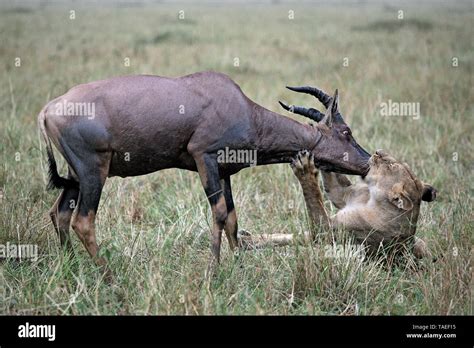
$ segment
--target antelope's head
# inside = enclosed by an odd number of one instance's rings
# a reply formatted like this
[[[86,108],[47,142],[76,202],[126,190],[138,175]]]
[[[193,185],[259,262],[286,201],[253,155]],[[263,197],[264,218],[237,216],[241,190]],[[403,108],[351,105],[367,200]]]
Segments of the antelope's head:
[[[314,149],[310,149],[314,156],[316,165],[323,170],[347,174],[352,174],[364,176],[367,172],[369,168],[368,161],[371,155],[361,147],[355,140],[349,127],[344,121],[339,109],[339,98],[337,89],[332,97],[320,89],[312,87],[287,87],[287,88],[293,91],[312,95],[318,99],[326,108],[326,112],[323,113],[313,108],[308,108],[286,104],[280,101],[280,105],[285,109],[289,111],[309,118],[316,121],[316,126],[319,131],[319,138]]]

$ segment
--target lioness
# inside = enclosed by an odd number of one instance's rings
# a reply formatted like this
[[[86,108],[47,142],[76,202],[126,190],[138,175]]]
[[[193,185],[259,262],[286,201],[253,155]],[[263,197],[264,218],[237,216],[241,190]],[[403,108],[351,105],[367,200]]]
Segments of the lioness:
[[[324,207],[322,194],[319,187],[318,178],[318,170],[310,153],[306,151],[300,152],[291,165],[295,174],[301,185],[310,219],[313,225],[326,224],[334,228],[341,227],[351,232],[356,240],[368,246],[370,251],[375,251],[382,245],[393,243],[400,243],[412,248],[414,254],[418,259],[430,254],[424,241],[414,236],[420,208],[421,201],[432,202],[436,197],[437,191],[431,186],[417,179],[406,163],[401,163],[382,150],[378,150],[369,160],[370,169],[367,175],[359,182],[353,185],[345,175],[322,171],[323,186],[328,198],[339,211],[329,219]],[[257,239],[247,236],[246,246],[282,245],[292,243],[293,235],[281,234],[268,234]]]

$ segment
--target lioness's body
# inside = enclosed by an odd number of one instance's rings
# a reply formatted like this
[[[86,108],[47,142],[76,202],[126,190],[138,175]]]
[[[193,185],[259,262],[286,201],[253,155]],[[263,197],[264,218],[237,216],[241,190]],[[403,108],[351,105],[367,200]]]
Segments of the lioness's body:
[[[323,199],[318,180],[318,171],[310,154],[305,151],[298,154],[292,164],[292,168],[302,187],[307,208],[313,227],[320,225],[328,225],[335,229],[342,228],[350,231],[357,241],[368,246],[370,251],[375,251],[382,245],[397,243],[413,250],[415,256],[419,258],[427,256],[429,252],[423,240],[414,237],[422,200],[431,201],[436,198],[436,190],[417,179],[406,163],[401,163],[382,151],[378,151],[369,159],[370,169],[367,176],[353,185],[345,175],[322,171],[323,185],[328,198],[339,210],[333,217],[329,218],[324,207]],[[242,236],[242,242],[251,247],[262,247],[268,245],[284,245],[292,243],[294,239],[292,234],[267,234],[256,238],[249,236]]]
[[[369,159],[370,170],[363,180],[353,185],[344,175],[322,171],[324,189],[330,201],[340,210],[329,219],[322,203],[322,195],[319,191],[318,172],[309,154],[300,155],[293,164],[293,169],[302,186],[308,211],[314,223],[328,223],[334,228],[343,228],[349,230],[359,242],[363,242],[372,249],[376,249],[381,245],[397,242],[414,242],[413,251],[417,257],[422,257],[428,252],[423,240],[414,237],[422,200],[431,201],[435,199],[436,191],[429,185],[425,184],[416,177],[406,163],[401,163],[382,151],[378,151]]]

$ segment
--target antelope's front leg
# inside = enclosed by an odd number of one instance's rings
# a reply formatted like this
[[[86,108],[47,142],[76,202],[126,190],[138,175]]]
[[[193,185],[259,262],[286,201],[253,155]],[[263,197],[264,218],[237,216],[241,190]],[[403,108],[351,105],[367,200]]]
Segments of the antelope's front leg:
[[[299,152],[291,164],[290,164],[295,175],[298,179],[302,188],[308,213],[312,227],[313,239],[315,236],[315,230],[317,225],[329,225],[329,219],[323,203],[323,196],[319,185],[318,176],[319,172],[315,165],[313,155],[305,150]]]
[[[211,244],[212,258],[210,266],[211,271],[213,270],[215,265],[219,263],[221,246],[221,238],[223,230],[227,220],[228,213],[225,196],[221,186],[218,165],[216,158],[216,155],[203,153],[194,155],[194,157],[199,175],[211,208],[213,221],[211,233]]]

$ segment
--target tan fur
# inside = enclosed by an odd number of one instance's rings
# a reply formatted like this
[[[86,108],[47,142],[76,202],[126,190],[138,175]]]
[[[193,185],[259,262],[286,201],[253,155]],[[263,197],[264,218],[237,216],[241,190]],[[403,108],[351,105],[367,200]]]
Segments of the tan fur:
[[[319,188],[318,177],[318,171],[315,166],[313,157],[310,153],[305,151],[306,152],[299,153],[296,160],[293,165],[295,175],[296,175],[302,186],[308,213],[310,216],[310,220],[312,225],[312,229],[313,234],[317,225],[329,225],[329,220],[323,202],[323,196]]]
[[[304,195],[307,208],[313,225],[328,224],[334,228],[343,228],[349,230],[358,241],[368,246],[370,250],[376,251],[381,244],[396,243],[402,246],[411,248],[414,254],[418,258],[429,256],[430,252],[424,241],[414,236],[423,194],[428,187],[432,190],[433,200],[437,192],[430,186],[422,182],[414,176],[407,164],[399,162],[389,155],[379,150],[370,159],[370,169],[365,179],[353,185],[346,176],[322,171],[322,177],[325,191],[329,199],[339,210],[334,217],[328,218],[323,202],[318,180],[318,172],[310,153],[304,151],[299,153],[292,166],[295,175],[300,182]],[[247,248],[257,248],[266,246],[287,245],[295,242],[295,238],[289,234],[267,234],[259,236],[252,236],[248,234],[241,236],[243,246]]]
[[[239,231],[239,246],[244,249],[247,250],[261,249],[267,247],[280,246],[292,244],[297,243],[306,243],[315,239],[313,233],[304,232],[303,234],[296,236],[292,235],[294,234],[277,233],[253,235],[245,231]]]
[[[370,158],[370,169],[366,177],[360,182],[353,184],[343,175],[332,173],[322,172],[324,188],[328,197],[334,205],[340,209],[330,220],[330,224],[335,228],[342,227],[352,232],[357,240],[364,243],[374,250],[383,245],[396,242],[403,243],[411,241],[414,254],[418,257],[428,256],[429,252],[424,242],[414,236],[423,194],[426,184],[417,179],[406,164],[398,161],[384,151],[379,151]],[[302,170],[314,172],[316,169],[311,161],[304,161],[293,165],[293,169],[304,191],[309,187],[317,188],[318,182],[317,175],[310,177],[301,175]],[[314,204],[313,200],[306,200],[308,210],[319,210],[320,214],[325,214],[318,204]],[[309,192],[304,192],[305,198],[310,195],[319,197],[320,193]],[[302,157],[308,157],[307,153]]]

